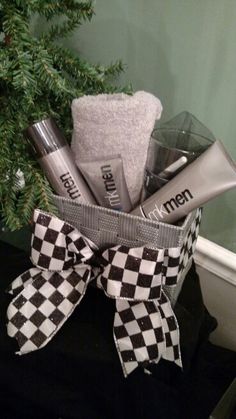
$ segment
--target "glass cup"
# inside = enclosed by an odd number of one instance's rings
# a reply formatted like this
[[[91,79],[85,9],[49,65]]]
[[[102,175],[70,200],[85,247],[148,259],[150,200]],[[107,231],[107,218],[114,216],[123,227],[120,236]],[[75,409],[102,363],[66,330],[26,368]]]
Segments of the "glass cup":
[[[196,133],[173,128],[158,128],[153,130],[150,140],[147,156],[144,178],[144,184],[141,197],[142,202],[163,186],[178,173],[194,160],[212,144],[214,141]]]

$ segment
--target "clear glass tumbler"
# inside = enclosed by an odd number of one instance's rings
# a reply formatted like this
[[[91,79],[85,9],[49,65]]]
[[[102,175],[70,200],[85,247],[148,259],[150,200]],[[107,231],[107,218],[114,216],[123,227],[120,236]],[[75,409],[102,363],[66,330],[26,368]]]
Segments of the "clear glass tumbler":
[[[194,160],[212,144],[213,140],[198,134],[174,128],[158,128],[153,130],[150,140],[147,156],[144,178],[144,184],[142,192],[141,201],[143,201],[163,186],[178,173]]]

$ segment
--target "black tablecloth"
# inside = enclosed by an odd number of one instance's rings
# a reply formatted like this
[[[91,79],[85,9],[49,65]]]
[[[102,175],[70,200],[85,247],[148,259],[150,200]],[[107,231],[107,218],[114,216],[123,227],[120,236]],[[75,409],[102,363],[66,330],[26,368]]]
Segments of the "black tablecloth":
[[[199,280],[193,264],[187,276],[176,306],[175,311],[180,326],[182,355],[184,368],[182,370],[174,364],[163,360],[151,368],[152,375],[145,374],[141,368],[134,371],[128,378],[124,378],[113,339],[112,329],[114,313],[114,301],[108,298],[101,291],[90,286],[84,298],[73,314],[54,338],[45,348],[23,356],[14,355],[17,348],[16,341],[7,336],[5,323],[7,306],[12,298],[3,291],[15,277],[31,266],[28,256],[22,251],[0,241],[0,403],[0,419],[132,419],[206,419],[236,374],[236,353],[214,346],[208,342],[209,333],[216,327],[216,321],[208,312],[203,303]]]

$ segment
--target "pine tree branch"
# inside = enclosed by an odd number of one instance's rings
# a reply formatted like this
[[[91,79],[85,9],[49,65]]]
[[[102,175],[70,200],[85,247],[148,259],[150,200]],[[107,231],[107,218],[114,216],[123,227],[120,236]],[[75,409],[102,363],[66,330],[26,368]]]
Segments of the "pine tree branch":
[[[64,71],[71,77],[73,77],[74,83],[76,86],[82,90],[85,88],[88,89],[94,88],[96,85],[97,88],[95,92],[101,91],[105,92],[106,91],[108,92],[114,88],[108,83],[113,77],[113,79],[123,71],[124,71],[124,66],[120,60],[106,67],[98,65],[92,65],[81,59],[70,51],[69,50],[56,45],[51,45],[49,51],[50,55],[53,57],[54,65],[58,67],[60,71]]]
[[[58,39],[62,37],[66,37],[69,35],[82,23],[80,14],[76,15],[76,16],[72,15],[71,18],[68,14],[68,19],[63,22],[60,24],[51,25],[51,26],[48,31],[48,33],[42,36],[42,40],[47,44],[50,41]]]
[[[65,133],[70,143],[72,129],[71,104],[73,98],[86,94],[109,93],[123,90],[122,86],[118,88],[111,82],[113,78],[118,76],[123,70],[123,64],[119,61],[108,66],[94,65],[87,62],[60,45],[53,40],[69,35],[81,22],[90,20],[94,13],[92,1],[60,0],[0,0],[0,31],[2,35],[0,41],[0,143],[1,147],[0,158],[0,216],[10,230],[18,229],[30,221],[33,210],[36,206],[44,210],[57,213],[53,200],[52,190],[38,164],[31,155],[27,144],[23,136],[23,130],[37,120],[52,116]],[[50,24],[48,32],[38,39],[30,31],[31,16],[36,13],[45,18]],[[24,175],[25,183],[24,188],[19,189],[19,168]]]
[[[36,200],[37,207],[43,210],[50,212],[54,214],[58,214],[58,212],[54,203],[53,202],[53,197],[52,190],[48,183],[48,182],[45,177],[42,177],[41,173],[39,173],[36,169],[33,173],[33,179],[35,187],[35,194],[37,201]]]
[[[5,40],[7,40],[6,45],[10,45],[14,42],[19,42],[20,39],[25,40],[29,34],[29,23],[27,17],[21,10],[17,10],[13,5],[9,5],[5,9],[5,13],[3,14],[2,23],[2,29],[5,35]]]
[[[91,19],[94,13],[93,5],[93,1],[81,1],[81,2],[74,0],[46,1],[39,0],[37,1],[31,2],[31,6],[32,12],[36,12],[46,17],[47,20],[50,20],[59,15],[66,16],[71,12],[77,14],[79,13],[82,18],[89,20]]]

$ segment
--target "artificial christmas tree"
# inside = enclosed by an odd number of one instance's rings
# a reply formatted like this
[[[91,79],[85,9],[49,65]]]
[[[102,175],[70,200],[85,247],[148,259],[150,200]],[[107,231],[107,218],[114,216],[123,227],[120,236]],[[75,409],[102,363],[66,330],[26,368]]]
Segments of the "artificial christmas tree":
[[[92,18],[94,11],[91,1],[62,0],[58,1],[35,0],[0,0],[0,147],[0,217],[10,230],[16,230],[29,222],[34,208],[39,207],[48,211],[53,211],[52,192],[48,183],[36,162],[32,157],[22,133],[25,128],[33,122],[49,116],[54,118],[70,140],[72,126],[70,105],[73,98],[86,94],[110,93],[123,90],[113,86],[111,79],[123,70],[123,64],[119,61],[106,67],[99,65],[92,65],[76,56],[59,42],[64,37],[69,35],[81,23]],[[44,17],[48,22],[48,30],[37,37],[31,30],[30,22],[35,14]]]

